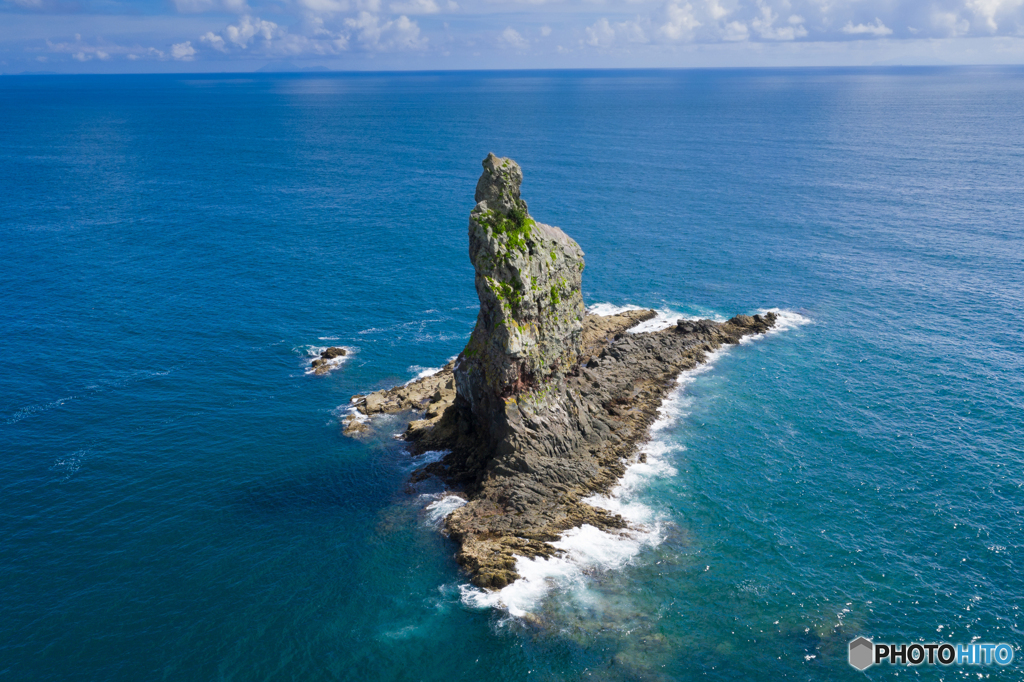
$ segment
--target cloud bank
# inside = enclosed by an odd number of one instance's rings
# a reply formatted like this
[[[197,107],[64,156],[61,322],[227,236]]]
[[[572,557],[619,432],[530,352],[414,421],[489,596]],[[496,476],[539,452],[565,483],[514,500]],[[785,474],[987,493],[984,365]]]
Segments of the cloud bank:
[[[30,27],[28,32],[0,31],[0,66],[8,70],[12,63],[76,64],[128,62],[172,65],[185,62],[190,66],[237,64],[239,70],[275,59],[322,60],[337,68],[367,68],[376,63],[399,68],[466,68],[499,66],[512,60],[527,66],[648,65],[673,65],[673,55],[784,54],[790,55],[835,53],[884,55],[927,47],[931,54],[950,47],[985,44],[999,46],[1003,62],[1024,63],[1024,0],[635,0],[311,0],[145,0],[132,6],[155,22],[165,18],[166,31],[131,32],[123,6],[109,0],[0,0],[0,23]],[[50,21],[59,16],[63,26],[87,25],[92,29],[63,33]],[[182,30],[180,26],[201,26],[203,30]]]

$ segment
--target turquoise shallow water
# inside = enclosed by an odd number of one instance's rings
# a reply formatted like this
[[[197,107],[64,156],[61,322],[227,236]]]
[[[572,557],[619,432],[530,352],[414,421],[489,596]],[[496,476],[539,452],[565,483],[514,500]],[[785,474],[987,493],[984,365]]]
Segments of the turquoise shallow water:
[[[16,680],[290,679],[455,680],[783,680],[890,679],[892,668],[856,673],[846,664],[846,642],[861,633],[881,641],[1011,642],[1019,657],[1008,669],[902,669],[910,679],[1020,679],[1024,489],[1024,238],[1024,71],[1017,69],[875,69],[208,77],[7,77],[0,79],[0,621],[0,678]],[[426,508],[441,487],[406,484],[414,465],[388,431],[367,444],[342,437],[337,416],[351,394],[406,381],[456,354],[468,338],[477,308],[464,232],[480,161],[489,150],[521,162],[531,213],[576,237],[588,256],[583,289],[587,304],[651,306],[676,314],[724,316],[778,306],[808,322],[733,349],[684,384],[653,444],[657,466],[637,473],[621,498],[656,528],[634,554],[604,547],[525,602],[527,620],[476,603]],[[327,378],[306,375],[309,348],[343,344],[356,352]]]

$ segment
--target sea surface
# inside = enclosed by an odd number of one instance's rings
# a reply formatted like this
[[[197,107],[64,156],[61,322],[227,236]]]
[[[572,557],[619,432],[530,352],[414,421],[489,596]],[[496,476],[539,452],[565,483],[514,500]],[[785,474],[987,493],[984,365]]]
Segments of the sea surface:
[[[1024,74],[1021,68],[883,68],[876,69],[61,77],[0,77],[0,680],[79,680],[468,680],[1020,680],[1024,675]],[[496,595],[469,588],[439,523],[456,504],[437,481],[413,487],[408,476],[418,465],[393,435],[403,424],[379,420],[376,437],[364,442],[343,437],[339,423],[353,394],[403,383],[458,354],[472,329],[478,305],[467,250],[467,221],[481,160],[491,150],[521,163],[531,214],[575,237],[586,253],[584,300],[598,312],[638,306],[658,308],[663,320],[780,310],[785,328],[728,350],[682,378],[645,446],[649,461],[631,468],[617,492],[593,502],[622,510],[635,524],[620,538],[585,528],[565,533],[557,561],[521,563],[524,580]],[[881,641],[1009,642],[1018,653],[1009,668],[850,668],[847,643],[859,634]],[[308,373],[311,355],[332,344],[351,353],[326,377]]]

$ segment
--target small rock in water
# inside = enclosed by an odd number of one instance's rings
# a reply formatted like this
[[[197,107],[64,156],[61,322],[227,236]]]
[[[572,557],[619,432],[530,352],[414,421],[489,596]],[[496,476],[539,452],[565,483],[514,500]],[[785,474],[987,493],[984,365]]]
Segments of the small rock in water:
[[[347,351],[343,348],[339,347],[330,347],[321,352],[320,357],[325,360],[328,360],[347,355]]]

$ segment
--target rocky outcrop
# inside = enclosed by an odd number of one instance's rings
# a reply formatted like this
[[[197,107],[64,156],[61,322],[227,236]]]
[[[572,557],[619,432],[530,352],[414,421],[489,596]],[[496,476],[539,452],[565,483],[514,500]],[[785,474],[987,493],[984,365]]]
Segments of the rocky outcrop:
[[[410,439],[416,439],[419,431],[432,428],[440,419],[446,409],[452,405],[456,397],[453,370],[455,362],[450,362],[435,374],[420,378],[400,386],[375,392],[365,395],[357,395],[352,398],[352,409],[343,421],[345,435],[353,436],[368,430],[366,417],[379,414],[393,414],[409,411],[423,411],[422,419],[412,420],[405,435]]]
[[[347,356],[347,349],[340,347],[330,347],[320,352],[319,357],[312,360],[311,367],[314,373],[319,375],[326,374],[332,369],[338,365],[332,361],[338,358]]]
[[[445,529],[459,544],[458,560],[479,587],[500,588],[517,578],[516,557],[550,556],[557,552],[551,544],[564,530],[586,524],[613,531],[625,527],[624,519],[581,501],[593,493],[609,491],[624,473],[626,460],[635,455],[668,392],[681,372],[705,361],[707,354],[724,344],[736,344],[745,335],[763,333],[775,324],[775,315],[740,315],[724,323],[682,320],[667,330],[629,334],[629,330],[657,314],[639,309],[608,317],[585,316],[580,287],[584,255],[577,244],[557,228],[535,222],[520,195],[522,172],[512,160],[487,156],[469,223],[470,259],[474,265],[481,308],[471,339],[450,370],[455,395],[429,393],[433,385],[415,383],[354,399],[359,414],[424,408],[424,419],[413,420],[405,435],[415,452],[450,449],[448,456],[419,470],[413,479],[440,476],[469,500],[446,519]]]

